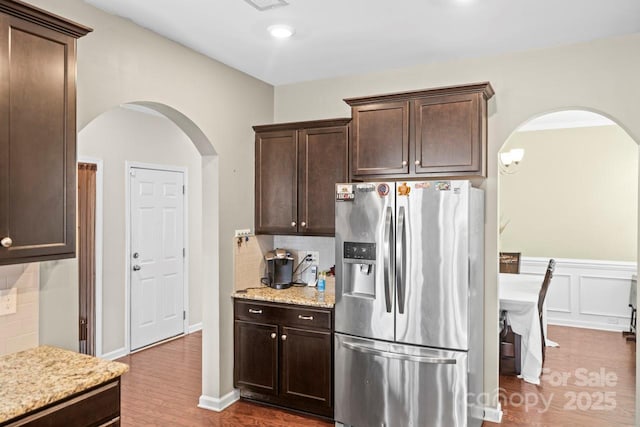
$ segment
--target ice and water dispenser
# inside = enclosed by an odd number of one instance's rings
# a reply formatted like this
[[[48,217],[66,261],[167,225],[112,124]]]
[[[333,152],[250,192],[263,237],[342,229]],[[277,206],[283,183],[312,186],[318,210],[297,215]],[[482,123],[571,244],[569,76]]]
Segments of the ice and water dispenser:
[[[344,242],[343,255],[343,292],[346,294],[375,298],[375,289],[376,247],[376,243],[350,242]]]

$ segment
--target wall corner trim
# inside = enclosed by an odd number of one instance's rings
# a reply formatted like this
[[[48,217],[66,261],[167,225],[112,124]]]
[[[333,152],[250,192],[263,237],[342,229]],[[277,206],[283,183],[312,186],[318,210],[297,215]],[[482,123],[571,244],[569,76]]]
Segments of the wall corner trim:
[[[187,334],[191,334],[198,331],[202,330],[203,326],[202,322],[194,324],[190,325],[189,325]]]
[[[126,347],[122,347],[122,348],[115,350],[111,352],[96,356],[109,360],[115,360],[122,357],[126,356],[130,353],[129,352]]]
[[[218,412],[222,411],[232,404],[239,400],[240,394],[238,390],[235,389],[220,398],[217,398],[204,395],[201,395],[199,399],[198,407],[201,408]]]
[[[484,407],[484,420],[497,423],[501,423],[503,413],[501,409],[501,405],[502,404],[498,403],[496,408],[487,406]]]

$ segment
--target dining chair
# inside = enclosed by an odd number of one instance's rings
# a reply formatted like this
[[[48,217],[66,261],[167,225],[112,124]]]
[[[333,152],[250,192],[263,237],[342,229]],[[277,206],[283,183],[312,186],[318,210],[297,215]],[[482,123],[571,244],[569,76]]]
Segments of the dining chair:
[[[521,335],[514,333],[506,317],[506,311],[502,310],[500,313],[500,328],[501,326],[499,341],[500,339],[499,356],[500,354],[499,365],[499,370],[501,375],[519,375],[521,372]]]
[[[499,257],[500,273],[520,274],[520,264],[521,252],[500,252]]]
[[[544,279],[539,293],[538,300],[538,310],[540,327],[541,331],[542,345],[542,357],[544,362],[545,358],[545,354],[546,346],[543,324],[544,318],[543,320],[544,309],[543,307],[546,296],[555,268],[556,263],[554,259],[550,259],[548,265]]]

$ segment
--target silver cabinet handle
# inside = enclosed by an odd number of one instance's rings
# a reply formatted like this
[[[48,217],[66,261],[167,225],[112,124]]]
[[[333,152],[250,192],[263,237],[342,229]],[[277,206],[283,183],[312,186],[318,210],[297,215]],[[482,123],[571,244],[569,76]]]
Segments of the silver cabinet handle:
[[[141,266],[139,265],[134,265],[133,267],[133,271],[137,271],[141,270]]]
[[[420,160],[415,160],[414,164],[416,165],[420,165]]]
[[[292,227],[295,227],[297,223],[294,221],[292,221],[291,224]]]
[[[272,334],[270,335],[272,339],[275,339],[277,335],[274,331],[274,333],[270,333]]]
[[[0,240],[0,243],[3,247],[8,248],[12,246],[13,242],[11,238],[9,237],[5,237]]]
[[[302,221],[304,222],[301,222],[301,226],[304,227],[306,227],[306,222]]]
[[[284,333],[281,337],[282,341],[286,341],[287,337],[286,333],[285,335]]]
[[[314,319],[313,316],[310,316],[298,315],[298,319],[305,320],[312,320]]]
[[[256,314],[261,314],[264,312],[260,309],[261,310],[257,310],[249,308],[248,311],[249,313]]]
[[[387,211],[385,217],[385,222],[383,246],[384,260],[384,291],[386,307],[386,312],[391,313],[392,311],[391,292],[390,285],[392,272],[390,264],[391,250],[390,242],[392,238],[391,234],[392,218],[391,207],[387,207]]]
[[[412,355],[381,350],[350,342],[342,342],[343,346],[349,349],[363,353],[394,359],[411,361],[414,362],[432,364],[455,364],[457,363],[456,359],[452,358],[435,357]]]
[[[406,166],[408,164],[406,160],[402,161],[402,166]]]
[[[398,304],[398,314],[404,314],[404,290],[406,286],[405,277],[405,272],[406,240],[405,217],[405,207],[401,206],[399,210],[397,224],[396,255],[396,292]]]

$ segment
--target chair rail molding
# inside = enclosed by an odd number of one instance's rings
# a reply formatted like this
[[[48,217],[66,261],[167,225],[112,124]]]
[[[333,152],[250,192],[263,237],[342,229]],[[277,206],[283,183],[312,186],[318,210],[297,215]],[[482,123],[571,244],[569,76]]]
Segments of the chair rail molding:
[[[547,296],[547,324],[615,331],[624,331],[629,330],[631,311],[629,304],[629,295],[632,275],[637,274],[637,264],[632,262],[556,258],[556,269]],[[521,261],[521,274],[540,276],[541,283],[550,257],[523,257]]]

